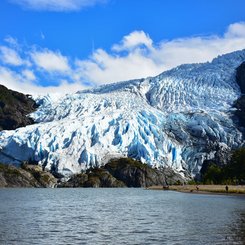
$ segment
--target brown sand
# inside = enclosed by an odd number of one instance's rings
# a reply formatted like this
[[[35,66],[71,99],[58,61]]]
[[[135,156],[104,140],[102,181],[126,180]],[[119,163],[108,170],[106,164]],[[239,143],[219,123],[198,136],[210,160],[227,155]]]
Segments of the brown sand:
[[[226,185],[172,185],[167,188],[162,186],[152,186],[147,188],[147,189],[154,190],[169,190],[183,192],[190,193],[209,194],[241,194],[245,195],[245,185],[228,185],[228,192],[226,192]]]

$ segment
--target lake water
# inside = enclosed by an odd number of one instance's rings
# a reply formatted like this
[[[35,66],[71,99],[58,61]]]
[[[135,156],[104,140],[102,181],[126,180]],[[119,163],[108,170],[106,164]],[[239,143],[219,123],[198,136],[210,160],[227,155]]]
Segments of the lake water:
[[[245,244],[245,197],[214,195],[205,195],[138,189],[79,189],[0,189],[0,244],[93,244],[188,244]]]

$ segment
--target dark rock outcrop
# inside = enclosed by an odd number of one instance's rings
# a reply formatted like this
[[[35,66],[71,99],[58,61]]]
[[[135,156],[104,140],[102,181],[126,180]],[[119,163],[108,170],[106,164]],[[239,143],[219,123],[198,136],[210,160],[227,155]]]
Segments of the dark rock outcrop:
[[[234,106],[237,110],[236,109],[235,115],[238,117],[239,121],[239,125],[243,127],[245,127],[245,95],[242,95],[240,98],[235,101]]]
[[[109,172],[102,168],[94,168],[96,169],[91,169],[89,170],[85,173],[77,174],[71,177],[67,182],[61,183],[60,183],[58,187],[126,187],[126,185],[122,182],[113,177]]]
[[[34,100],[31,99],[30,96],[7,89],[4,85],[0,85],[0,130],[13,130],[19,127],[21,127],[32,124],[34,123],[33,119],[27,116],[29,114],[35,110],[38,107]]]
[[[245,127],[245,95],[242,95],[241,97],[237,99],[234,103],[234,107],[238,110],[235,113],[239,120],[239,125],[243,127]],[[236,81],[240,88],[242,94],[245,94],[245,62],[243,62],[236,70]]]
[[[143,164],[135,160],[134,160],[127,158],[124,158],[120,159],[116,159],[111,161],[105,165],[105,169],[109,171],[115,178],[121,181],[127,185],[125,186],[132,187],[146,187],[154,185],[166,185],[166,182],[164,174],[160,171],[156,169],[154,169],[145,164]]]
[[[24,164],[19,168],[16,167],[11,165],[0,164],[0,187],[55,187],[57,183],[57,181],[54,177],[53,175],[48,172],[42,171],[41,167],[37,165],[32,165]]]
[[[41,166],[26,163],[17,168],[16,166],[0,164],[0,187],[54,187],[106,187],[137,187],[164,186],[174,184],[180,184],[185,182],[184,178],[170,168],[158,169],[152,168],[147,165],[135,160],[126,158],[112,160],[104,166],[99,168],[92,168],[83,173],[73,175],[66,181],[55,177],[49,172],[42,170]]]
[[[245,61],[237,68],[236,73],[236,80],[237,82],[240,87],[241,91],[241,93],[245,94]]]
[[[170,168],[161,169],[161,170],[149,167],[149,166],[138,161],[129,158],[113,159],[104,166],[100,168],[89,169],[84,173],[78,174],[73,176],[66,182],[60,183],[57,187],[147,187],[157,185],[163,186],[171,184],[176,184],[183,183],[184,179],[180,175],[176,173]]]

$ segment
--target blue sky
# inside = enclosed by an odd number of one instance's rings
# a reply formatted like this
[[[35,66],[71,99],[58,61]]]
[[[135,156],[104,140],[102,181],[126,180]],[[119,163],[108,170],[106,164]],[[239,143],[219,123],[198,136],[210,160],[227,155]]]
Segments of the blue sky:
[[[239,0],[86,0],[1,0],[0,5],[0,83],[17,90],[28,93],[41,93],[63,91],[73,91],[116,81],[152,76],[183,63],[189,63],[210,61],[217,55],[245,48],[245,0]]]

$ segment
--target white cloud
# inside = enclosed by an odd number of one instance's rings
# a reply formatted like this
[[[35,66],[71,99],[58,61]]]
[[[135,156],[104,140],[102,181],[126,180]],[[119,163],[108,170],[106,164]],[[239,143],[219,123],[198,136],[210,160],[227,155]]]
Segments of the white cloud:
[[[61,80],[59,86],[50,86],[44,87],[36,84],[31,81],[27,80],[26,81],[26,76],[25,72],[22,74],[15,72],[5,67],[0,67],[0,83],[10,89],[21,92],[25,94],[39,95],[46,94],[50,93],[59,95],[63,95],[66,93],[77,92],[75,91],[81,90],[86,88],[88,87],[81,85],[83,84],[75,83],[69,83],[65,80]]]
[[[241,23],[236,23],[229,25],[228,29],[225,35],[226,38],[245,38],[245,22],[239,22]]]
[[[31,70],[26,69],[22,71],[22,76],[28,80],[28,81],[32,81],[36,80],[36,77],[32,70]]]
[[[20,46],[18,44],[18,43],[17,39],[14,38],[10,36],[8,36],[3,40],[6,42],[10,45],[16,47]]]
[[[60,73],[68,72],[70,69],[67,57],[63,56],[60,52],[54,52],[50,50],[46,49],[42,51],[36,51],[31,53],[31,56],[35,64],[39,67],[47,71],[48,72],[62,72]]]
[[[23,64],[24,62],[16,51],[10,48],[4,46],[0,46],[0,58],[3,63],[12,65],[17,66],[19,66]]]
[[[25,47],[21,49],[17,41],[11,36],[4,40],[13,48],[5,47],[3,48],[4,54],[16,54],[14,55],[8,55],[8,63],[15,64],[16,66],[8,67],[4,66],[7,62],[0,59],[0,83],[11,89],[28,94],[33,94],[33,95],[50,93],[59,94],[69,93],[88,88],[88,86],[83,84],[79,77],[75,78],[74,74],[68,63],[68,58],[64,56],[58,51],[55,52],[48,49],[44,49],[36,51],[35,52],[36,46]],[[18,51],[26,59],[21,61],[16,58],[18,55]],[[51,85],[49,86],[43,86],[44,82]],[[54,85],[50,84],[52,80]],[[21,67],[16,64],[21,64]]]
[[[115,51],[131,50],[135,48],[137,48],[142,45],[144,45],[151,50],[153,42],[149,36],[145,32],[141,31],[135,31],[124,37],[120,44],[116,44],[111,48]]]
[[[216,35],[203,37],[190,37],[165,41],[155,44],[147,34],[142,31],[135,31],[124,37],[119,44],[113,44],[111,52],[106,52],[105,50],[99,49],[94,52],[88,60],[81,60],[76,62],[79,68],[79,74],[88,80],[96,84],[108,83],[118,81],[138,78],[150,76],[154,76],[166,70],[185,63],[196,63],[210,61],[217,56],[226,53],[245,48],[245,22],[231,24],[223,36],[218,36]]]
[[[5,63],[0,60],[0,82],[13,89],[19,91],[33,94],[49,92],[53,93],[56,92],[68,93],[87,88],[92,84],[96,85],[157,75],[157,74],[181,64],[211,61],[216,56],[245,48],[245,22],[231,24],[225,33],[221,36],[214,35],[210,36],[190,37],[171,40],[166,40],[159,43],[154,43],[150,36],[142,31],[134,31],[122,38],[120,42],[112,45],[111,50],[97,49],[86,59],[76,59],[62,55],[59,51],[54,51],[47,49],[41,49],[37,50],[35,46],[27,47],[20,49],[20,45],[13,47],[18,42],[10,37],[9,48],[18,55],[24,58],[25,62],[20,66],[12,66],[11,69],[5,67]],[[49,82],[52,81],[58,86],[51,86],[45,87],[40,84],[53,84]],[[17,59],[12,59],[12,63],[18,64]]]
[[[146,57],[141,54],[141,52],[135,52],[126,56],[127,57],[114,56],[109,54],[103,50],[99,49],[93,55],[90,60],[82,61],[77,60],[76,65],[78,66],[77,73],[87,80],[92,82],[96,84],[107,83],[118,81],[123,81],[135,78],[140,78],[149,76],[149,74],[157,74],[162,71],[159,66],[158,68],[153,60]]]
[[[187,38],[177,39],[170,41],[160,43],[159,47],[154,50],[152,57],[156,60],[164,65],[165,69],[169,69],[181,64],[186,63],[194,63],[210,61],[217,56],[226,53],[245,48],[245,23],[244,22],[240,23],[236,23],[229,26],[227,30],[223,36],[218,36],[194,37]]]
[[[0,78],[1,84],[6,86],[11,89],[13,89],[19,91],[20,91],[21,87],[21,79],[19,75],[15,74],[14,73],[14,72],[9,69],[4,67],[0,67]],[[14,85],[16,86],[11,86]]]
[[[77,11],[84,8],[92,6],[96,5],[95,4],[105,3],[109,0],[9,0],[9,2],[16,4],[20,6],[25,9],[29,9],[41,11],[53,11],[57,12],[66,11]]]

